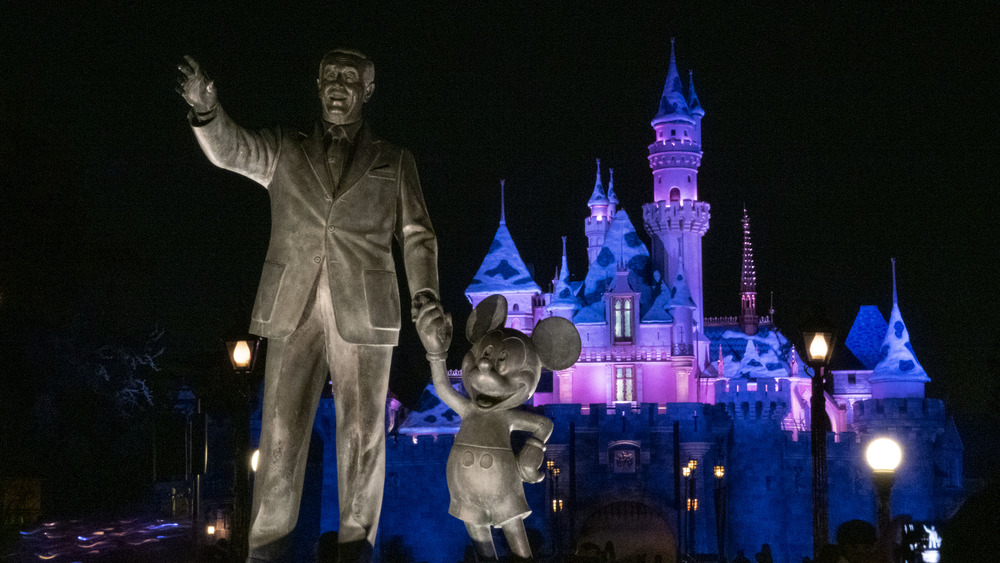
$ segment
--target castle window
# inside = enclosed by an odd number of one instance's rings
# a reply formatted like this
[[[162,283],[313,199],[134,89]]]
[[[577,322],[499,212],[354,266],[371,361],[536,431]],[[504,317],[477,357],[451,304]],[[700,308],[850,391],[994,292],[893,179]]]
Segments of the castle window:
[[[619,402],[631,402],[636,400],[635,383],[635,369],[634,365],[615,365],[615,400]]]
[[[631,298],[615,298],[613,309],[613,340],[615,344],[631,344],[632,338],[633,303]]]
[[[669,202],[680,202],[680,192],[679,188],[675,187],[670,190],[669,197]]]
[[[855,373],[851,373],[849,374],[848,375],[848,383],[852,385],[856,384],[856,375]]]
[[[519,305],[515,303],[512,308],[513,313],[514,312],[518,312],[519,310]]]
[[[688,135],[688,131],[686,130],[684,130],[684,136],[687,137]]]
[[[691,183],[691,176],[689,175],[688,174],[687,179],[688,183]]]
[[[676,131],[677,130],[673,129],[671,131],[671,136],[676,136]]]

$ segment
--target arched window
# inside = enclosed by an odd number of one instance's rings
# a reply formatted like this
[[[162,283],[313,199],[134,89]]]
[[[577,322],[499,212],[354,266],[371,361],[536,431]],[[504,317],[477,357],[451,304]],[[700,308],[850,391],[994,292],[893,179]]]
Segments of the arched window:
[[[678,187],[673,187],[669,193],[669,202],[680,202],[680,191]]]
[[[513,306],[512,311],[514,312],[518,312],[519,310],[519,305],[515,303]]]

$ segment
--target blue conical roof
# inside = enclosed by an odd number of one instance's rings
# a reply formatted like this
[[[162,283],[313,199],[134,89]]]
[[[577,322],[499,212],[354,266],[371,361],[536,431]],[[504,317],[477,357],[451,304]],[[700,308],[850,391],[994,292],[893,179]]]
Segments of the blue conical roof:
[[[908,332],[900,312],[896,295],[895,270],[893,261],[893,305],[888,324],[888,328],[880,351],[878,364],[874,368],[870,382],[902,381],[911,382],[929,382],[930,379],[916,358],[909,337]]]
[[[693,71],[689,70],[689,81],[687,102],[690,113],[697,117],[704,117],[705,112],[701,105],[695,90],[693,79]]]
[[[588,206],[593,207],[599,205],[608,205],[609,200],[605,193],[601,178],[600,163],[600,159],[596,159],[597,166],[596,179],[592,195],[588,202]]]
[[[693,122],[684,91],[684,88],[677,69],[673,39],[671,39],[671,52],[668,72],[657,112],[650,124],[654,125],[664,122],[679,120]]]
[[[680,267],[671,289],[671,302],[673,308],[683,307],[690,308],[696,307],[688,284],[686,280],[683,262],[681,262]]]
[[[563,247],[562,261],[559,274],[559,278],[555,285],[553,298],[548,307],[549,310],[569,310],[574,311],[578,310],[581,306],[573,291],[570,280],[566,250],[566,237],[562,238]]]
[[[509,292],[541,292],[540,287],[536,284],[519,254],[505,222],[501,222],[486,256],[482,264],[466,290],[466,294],[486,292],[490,294]]]
[[[641,323],[673,323],[673,316],[668,312],[671,307],[670,290],[668,286],[659,277],[659,272],[655,272],[654,277],[658,281],[658,285],[659,292],[649,309],[641,319]]]
[[[609,169],[609,181],[607,194],[607,198],[610,203],[617,205],[619,202],[614,190],[614,181],[613,176],[614,168]]]

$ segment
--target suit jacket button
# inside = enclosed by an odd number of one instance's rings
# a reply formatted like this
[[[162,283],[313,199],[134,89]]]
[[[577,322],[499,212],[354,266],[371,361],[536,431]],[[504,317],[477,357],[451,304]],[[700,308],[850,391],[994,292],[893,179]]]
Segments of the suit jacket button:
[[[313,258],[314,262],[318,264],[319,263],[321,262],[321,257],[319,256],[317,256]]]

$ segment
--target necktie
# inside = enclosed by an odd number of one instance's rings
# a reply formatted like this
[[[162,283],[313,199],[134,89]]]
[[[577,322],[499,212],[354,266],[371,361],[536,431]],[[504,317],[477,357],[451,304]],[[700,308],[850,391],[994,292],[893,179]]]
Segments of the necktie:
[[[329,129],[328,135],[327,158],[327,165],[331,183],[332,191],[332,195],[336,196],[339,186],[341,178],[345,170],[349,143],[345,132],[341,126],[334,126]]]

